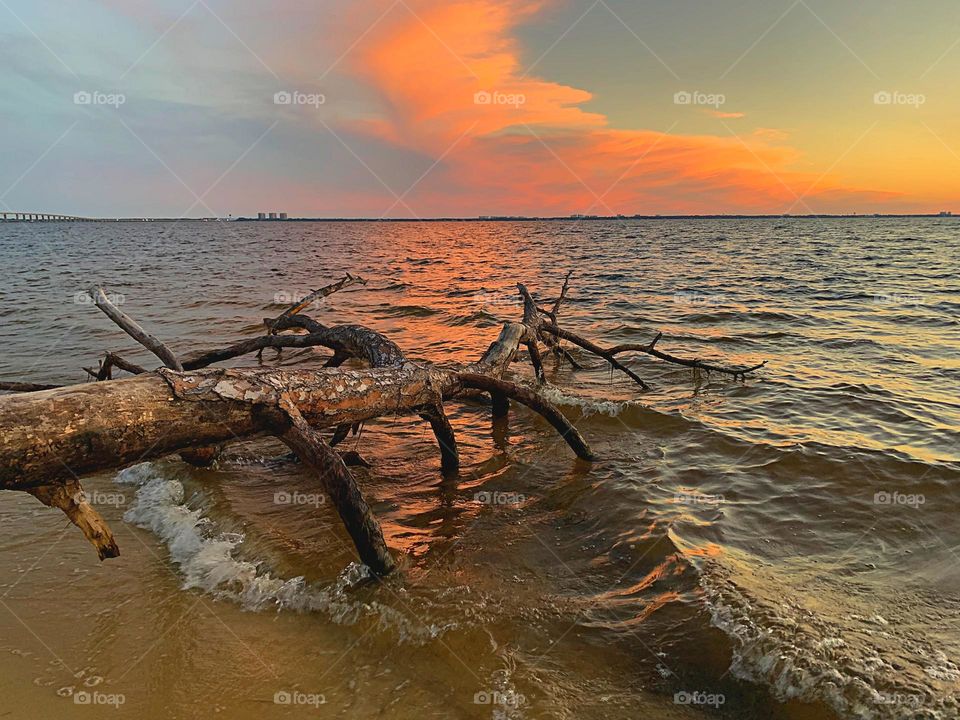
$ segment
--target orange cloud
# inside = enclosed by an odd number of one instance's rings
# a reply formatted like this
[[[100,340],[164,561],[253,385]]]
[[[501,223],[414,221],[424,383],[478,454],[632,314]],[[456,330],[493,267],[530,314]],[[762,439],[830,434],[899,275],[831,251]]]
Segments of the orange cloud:
[[[764,131],[745,136],[677,135],[650,130],[612,129],[604,115],[583,108],[593,97],[588,91],[525,75],[520,45],[510,31],[539,8],[530,3],[487,0],[409,0],[386,14],[346,61],[350,72],[374,90],[383,107],[378,120],[352,125],[351,132],[367,132],[395,145],[440,160],[407,199],[409,205],[434,213],[482,214],[486,212],[529,213],[781,212],[795,206],[794,212],[825,211],[858,203],[877,205],[893,198],[893,194],[851,189],[829,176],[794,170],[801,154]],[[380,15],[385,5],[368,1],[356,3],[368,21]],[[720,118],[744,117],[742,113],[715,113]]]

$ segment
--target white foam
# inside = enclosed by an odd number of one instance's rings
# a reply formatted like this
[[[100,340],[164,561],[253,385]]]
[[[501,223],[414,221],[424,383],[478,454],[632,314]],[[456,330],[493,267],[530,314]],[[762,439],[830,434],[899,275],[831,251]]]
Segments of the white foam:
[[[633,406],[643,407],[640,403],[633,401],[600,401],[567,394],[555,386],[547,384],[536,387],[536,392],[553,404],[580,408],[585,416],[599,414],[611,417],[617,417],[625,410]]]
[[[204,507],[191,508],[184,498],[183,484],[150,462],[124,469],[114,478],[117,483],[137,486],[135,498],[124,516],[125,521],[151,531],[161,539],[169,550],[170,558],[179,568],[183,589],[198,589],[217,598],[233,600],[247,610],[258,611],[270,608],[303,612],[323,612],[337,623],[353,624],[363,617],[372,617],[383,627],[397,631],[402,639],[417,642],[424,642],[445,632],[450,626],[411,622],[403,613],[379,602],[362,602],[350,597],[348,591],[369,576],[369,568],[358,563],[350,563],[330,586],[308,584],[302,576],[286,579],[274,576],[260,563],[238,557],[244,541],[243,534],[219,532],[214,522],[204,515]]]
[[[954,700],[939,693],[934,687],[906,686],[896,691],[881,691],[900,675],[894,666],[882,658],[875,647],[863,644],[861,635],[856,647],[839,636],[844,633],[841,627],[790,602],[785,597],[776,606],[751,598],[714,566],[703,567],[700,582],[713,623],[733,640],[733,654],[730,670],[735,677],[768,685],[779,700],[797,699],[828,704],[842,716],[866,720],[903,720],[910,719],[938,720],[956,717],[957,706]],[[933,678],[957,680],[950,672],[951,661],[940,652],[935,669],[928,666],[922,669]],[[877,615],[860,620],[879,626],[888,624],[886,618]]]

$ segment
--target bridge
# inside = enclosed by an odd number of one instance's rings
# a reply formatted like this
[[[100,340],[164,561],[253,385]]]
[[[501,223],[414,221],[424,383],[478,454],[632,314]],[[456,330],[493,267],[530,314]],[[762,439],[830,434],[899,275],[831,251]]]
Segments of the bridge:
[[[45,213],[32,213],[8,211],[0,211],[0,221],[5,222],[62,222],[66,221],[75,222],[85,222],[94,221],[94,219],[75,216]]]

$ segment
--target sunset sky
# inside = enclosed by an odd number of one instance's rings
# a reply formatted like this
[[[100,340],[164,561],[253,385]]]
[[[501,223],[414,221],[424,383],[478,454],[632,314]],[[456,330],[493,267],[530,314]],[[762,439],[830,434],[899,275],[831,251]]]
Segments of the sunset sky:
[[[403,217],[595,214],[913,212],[960,211],[960,4],[952,0],[725,0],[544,0],[537,2],[478,0],[274,0],[118,0],[55,2],[0,0],[0,132],[0,209],[102,216],[234,216],[273,210],[318,217]]]

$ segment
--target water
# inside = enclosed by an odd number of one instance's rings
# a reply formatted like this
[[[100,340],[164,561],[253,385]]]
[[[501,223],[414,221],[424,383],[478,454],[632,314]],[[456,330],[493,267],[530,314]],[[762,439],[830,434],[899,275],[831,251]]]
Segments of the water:
[[[355,473],[401,559],[401,571],[382,585],[369,584],[332,509],[311,499],[316,485],[269,440],[233,446],[218,468],[200,471],[171,458],[85,481],[117,535],[123,555],[100,565],[75,528],[28,496],[5,492],[0,509],[5,532],[0,543],[0,685],[15,716],[88,717],[78,700],[119,704],[116,718],[228,717],[555,718],[952,718],[960,716],[960,536],[954,514],[960,502],[959,234],[953,219],[592,221],[587,223],[0,224],[0,379],[76,383],[106,348],[155,366],[78,293],[96,281],[124,300],[124,309],[183,354],[254,334],[293,297],[352,271],[370,283],[333,295],[313,315],[325,322],[361,322],[388,334],[415,360],[472,361],[520,310],[514,284],[522,280],[544,301],[554,297],[568,268],[575,272],[561,323],[604,344],[648,341],[661,330],[663,350],[742,365],[767,358],[769,366],[743,383],[639,358],[631,365],[653,388],[647,393],[590,357],[583,371],[548,366],[549,393],[590,442],[600,459],[580,464],[543,421],[515,411],[508,439],[498,444],[490,437],[488,409],[452,401],[447,408],[461,442],[461,477],[443,481],[430,428],[412,417],[369,422],[355,446],[374,466]],[[325,353],[287,351],[274,363],[316,367]],[[276,504],[275,493],[297,494],[301,504]],[[516,364],[514,377],[530,383],[530,366]]]

